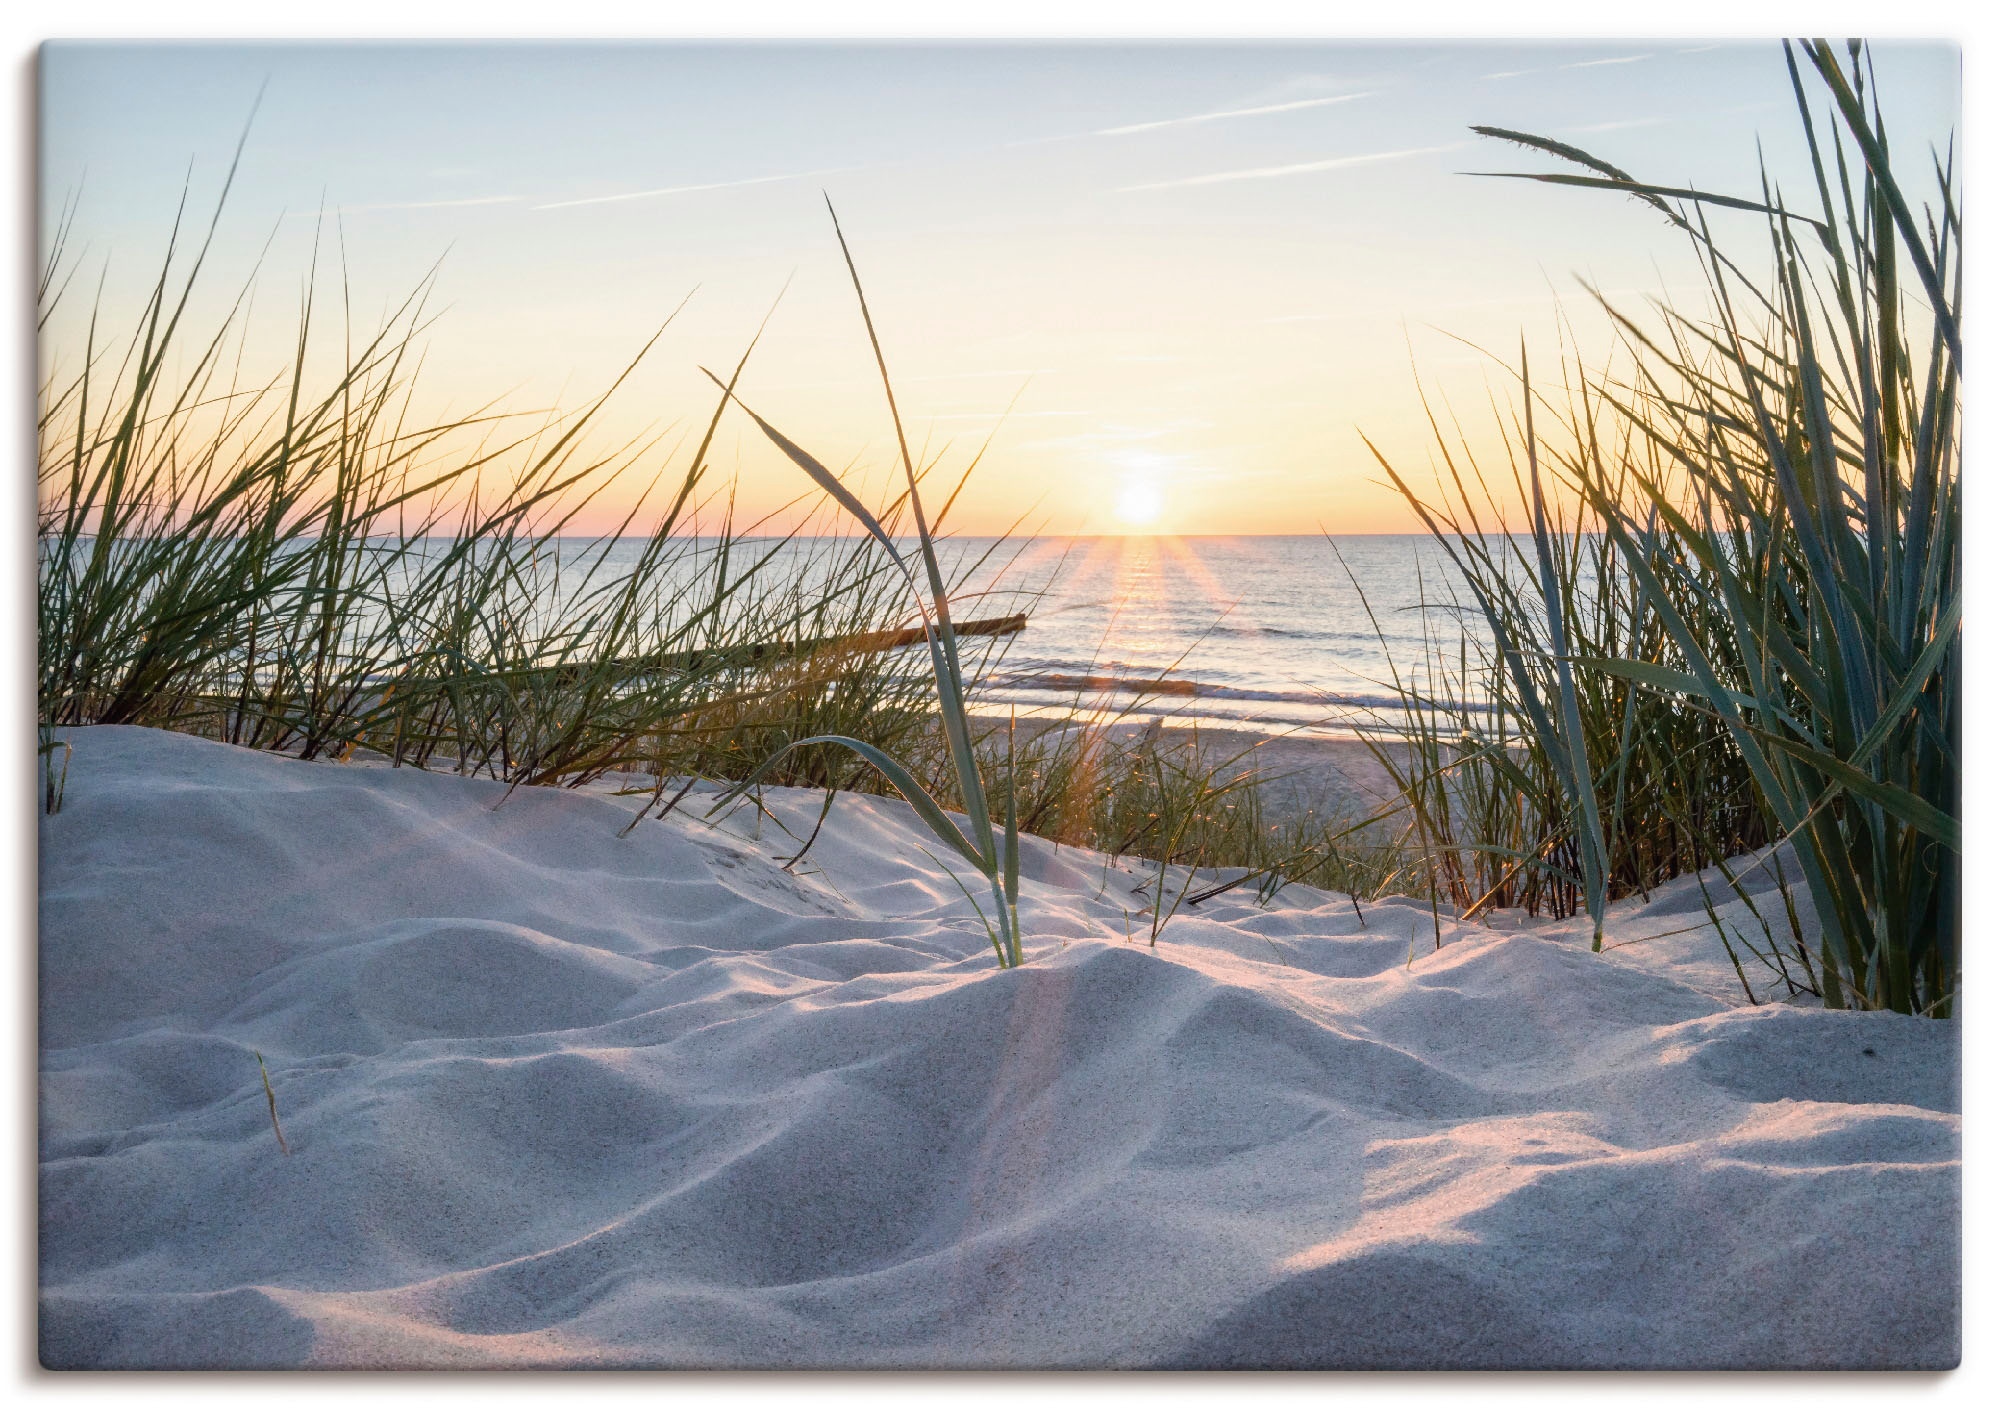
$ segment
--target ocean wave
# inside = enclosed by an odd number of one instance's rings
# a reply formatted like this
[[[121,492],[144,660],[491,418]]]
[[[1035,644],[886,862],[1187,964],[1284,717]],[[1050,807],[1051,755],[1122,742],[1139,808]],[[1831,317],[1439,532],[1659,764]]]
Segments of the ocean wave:
[[[1219,684],[1169,676],[1138,677],[1104,674],[1080,674],[1052,672],[992,677],[976,682],[975,691],[1029,691],[1069,695],[1118,693],[1168,696],[1251,703],[1282,703],[1334,708],[1401,709],[1407,702],[1394,694],[1374,694],[1308,690],[1277,690]],[[1491,704],[1463,701],[1435,701],[1430,708],[1445,711],[1491,712]]]

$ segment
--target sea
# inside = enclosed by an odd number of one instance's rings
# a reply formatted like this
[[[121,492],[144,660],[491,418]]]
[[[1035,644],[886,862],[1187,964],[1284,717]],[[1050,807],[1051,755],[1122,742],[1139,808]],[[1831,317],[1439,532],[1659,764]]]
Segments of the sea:
[[[1175,724],[1211,724],[1259,731],[1345,734],[1401,716],[1397,680],[1459,699],[1459,645],[1468,626],[1467,593],[1449,554],[1428,535],[1315,535],[1241,537],[1142,536],[949,540],[942,555],[947,574],[977,562],[953,611],[962,620],[1025,612],[1028,624],[986,656],[972,686],[974,707],[1033,715],[1082,707]]]
[[[961,640],[971,706],[981,713],[1033,718],[1091,715],[1272,733],[1347,736],[1405,725],[1405,691],[1413,688],[1436,707],[1485,714],[1477,660],[1491,640],[1450,551],[1428,535],[1315,535],[948,536],[937,544],[957,623],[1021,616],[1021,629]],[[756,582],[802,591],[806,599],[858,549],[885,555],[864,537],[690,537],[671,549],[660,582],[669,618],[712,600],[718,564],[748,603],[759,599]],[[565,607],[612,589],[642,561],[647,539],[541,539],[533,560],[560,584],[541,622],[531,604],[516,624],[570,638]],[[387,581],[388,596],[451,548],[451,539],[379,539],[380,548],[398,560]],[[907,629],[920,621],[913,592],[897,620],[893,601],[886,603],[890,621]],[[896,539],[905,562],[921,577],[916,539]]]
[[[1078,707],[1183,725],[1201,723],[1261,731],[1348,732],[1401,711],[1395,681],[1421,678],[1433,689],[1436,652],[1443,645],[1454,662],[1464,619],[1462,578],[1436,539],[1414,534],[1255,536],[1130,536],[1023,538],[1012,543],[961,537],[946,543],[946,570],[982,559],[953,614],[982,619],[1021,610],[1029,622],[983,659],[971,692],[975,709],[1057,714]]]
[[[1428,535],[1308,535],[1286,536],[948,537],[938,544],[958,623],[1023,615],[1026,628],[996,637],[968,637],[961,645],[974,710],[1028,718],[1088,712],[1175,725],[1221,726],[1262,732],[1346,735],[1403,721],[1398,685],[1417,684],[1428,698],[1484,708],[1458,669],[1466,628],[1484,634],[1450,554]],[[821,539],[740,540],[730,547],[732,564],[761,560],[772,581],[811,581],[850,549]],[[644,540],[618,540],[609,549],[569,539],[557,571],[574,587],[628,570]],[[698,540],[690,568],[709,562],[714,540]],[[919,576],[916,542],[897,543]],[[913,595],[903,625],[918,621]],[[578,578],[581,561],[597,564]]]

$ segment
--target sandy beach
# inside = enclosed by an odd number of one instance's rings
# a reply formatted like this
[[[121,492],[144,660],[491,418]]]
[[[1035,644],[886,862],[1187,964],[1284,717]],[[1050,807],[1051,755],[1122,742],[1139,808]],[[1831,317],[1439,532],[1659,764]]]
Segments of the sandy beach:
[[[1268,815],[1276,817],[1310,811],[1323,816],[1364,817],[1396,804],[1400,790],[1369,744],[1356,737],[1335,737],[1297,732],[1266,734],[1244,729],[1211,728],[1162,730],[1163,742],[1182,742],[1198,746],[1204,757],[1223,765],[1224,776],[1248,773],[1257,776]],[[1400,746],[1385,740],[1383,745],[1393,750]]]
[[[1266,815],[1274,820],[1308,813],[1356,820],[1396,807],[1400,790],[1370,744],[1355,733],[1299,730],[1266,731],[1247,727],[1171,724],[1123,720],[1098,726],[1105,741],[1116,747],[1130,747],[1149,736],[1163,756],[1187,758],[1219,788],[1240,776],[1256,780]],[[1015,722],[1021,739],[1074,726],[1062,720],[1026,719]],[[980,717],[975,727],[980,733],[1003,730],[1006,724],[989,715]],[[1375,745],[1393,751],[1403,747],[1383,731]]]
[[[695,803],[631,830],[632,799],[262,754],[150,729],[75,729],[63,803],[40,834],[40,1356],[47,1367],[1949,1367],[1959,1359],[1958,1024],[1746,998],[1689,876],[1613,909],[1604,955],[1588,953],[1588,927],[1498,914],[1471,925],[1394,897],[1365,905],[1293,885],[1262,910],[1235,892],[1175,917],[1152,947],[1133,892],[1148,870],[1023,838],[1025,966],[1005,972],[903,803],[843,794],[808,857],[785,870],[822,797],[776,790],[711,827]]]

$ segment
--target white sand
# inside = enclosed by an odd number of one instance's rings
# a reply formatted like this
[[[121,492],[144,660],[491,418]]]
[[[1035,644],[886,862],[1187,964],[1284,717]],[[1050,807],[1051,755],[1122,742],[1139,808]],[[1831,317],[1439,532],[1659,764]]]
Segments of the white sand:
[[[1711,931],[1672,936],[1593,958],[1574,925],[1443,926],[1410,902],[1368,906],[1294,888],[1263,912],[1232,896],[1174,920],[1155,949],[1125,939],[1129,875],[1031,840],[1023,849],[1030,965],[1004,974],[901,804],[847,796],[796,876],[769,859],[795,849],[776,828],[652,821],[620,840],[631,805],[597,795],[503,787],[417,772],[295,762],[146,730],[78,731],[64,808],[41,835],[41,1357],[48,1366],[1950,1366],[1959,1350],[1957,1024],[1746,1003]],[[1703,920],[1685,882],[1613,926],[1625,941]],[[253,1049],[268,1062],[291,1156],[275,1143]],[[779,816],[808,825],[817,794],[770,794]]]

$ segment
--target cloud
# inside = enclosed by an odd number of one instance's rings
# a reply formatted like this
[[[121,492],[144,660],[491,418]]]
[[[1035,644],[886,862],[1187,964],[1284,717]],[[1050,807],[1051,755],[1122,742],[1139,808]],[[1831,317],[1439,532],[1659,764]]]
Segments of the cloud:
[[[1405,321],[1413,315],[1430,316],[1445,312],[1544,306],[1574,300],[1588,305],[1595,303],[1598,293],[1608,297],[1631,297],[1648,298],[1708,292],[1708,286],[1699,282],[1667,285],[1608,288],[1593,291],[1588,287],[1551,287],[1537,293],[1473,299],[1453,298],[1438,302],[1420,302],[1412,309],[1396,310],[1368,307],[1336,312],[1312,312],[1288,314],[1249,320],[1258,326],[1357,321]]]
[[[1560,70],[1580,69],[1628,64],[1648,60],[1655,56],[1649,53],[1643,54],[1582,61],[1556,66]]]
[[[1003,411],[948,413],[925,415],[914,415],[912,419],[924,421],[954,421],[995,422],[1031,419],[1066,418],[1085,417],[1095,413],[1078,410],[1048,410],[1044,411],[1015,411],[1010,413]]]
[[[785,173],[725,181],[648,189],[544,203],[533,206],[533,210],[540,211],[662,197],[799,180],[857,169],[852,167],[837,167],[794,173]]]
[[[1401,82],[1408,75],[1404,73],[1382,71],[1360,72],[1349,68],[1340,73],[1315,72],[1295,74],[1246,95],[1243,100],[1246,104],[1283,102],[1306,96],[1327,96],[1364,88],[1373,89]]]
[[[1373,93],[1361,92],[1261,105],[1123,125],[1096,130],[1092,136],[1119,136],[1180,126],[1323,107],[1370,97]]]
[[[1567,134],[1590,134],[1692,121],[1689,115],[1632,118],[1557,128],[1556,131]],[[1712,118],[1789,106],[1774,100],[1716,108],[1699,115]]]
[[[1465,142],[1355,155],[1309,162],[1226,171],[1116,188],[1122,193],[1187,187],[1248,180],[1266,179],[1323,172],[1360,165],[1457,150],[1472,144]]]
[[[1059,369],[1050,367],[991,370],[906,376],[900,375],[895,379],[897,386],[916,384],[978,380],[1025,378],[1056,373]],[[766,385],[758,384],[758,393],[785,391],[880,387],[879,380],[865,377],[847,377],[836,379]],[[1031,414],[1017,411],[1017,415]]]
[[[898,377],[899,382],[917,383],[1023,377],[1056,373],[1060,369],[1048,367],[1022,368],[922,375],[911,377]]]
[[[1498,72],[1482,75],[1482,79],[1492,81],[1581,69],[1629,64],[1652,59],[1655,55],[1651,53],[1640,54],[1579,61],[1542,68]],[[1682,52],[1701,52],[1700,50]]]
[[[1061,436],[1050,437],[1022,443],[1017,448],[1023,451],[1100,449],[1107,446],[1127,447],[1140,443],[1164,439],[1193,430],[1210,429],[1214,424],[1211,420],[1180,417],[1140,425],[1121,423],[1102,424],[1094,429]],[[1153,413],[1165,418],[1172,413],[1161,410]]]
[[[1103,137],[1114,137],[1195,124],[1318,108],[1375,96],[1373,91],[1321,94],[1305,98],[1284,98],[1282,93],[1328,87],[1334,80],[1317,75],[1307,75],[1264,90],[1264,95],[1274,100],[1259,102],[1249,98],[1247,106],[1170,118],[1123,124],[1089,131],[1063,133],[1014,140],[1001,144],[1000,150],[1075,142]]]
[[[1591,134],[1661,125],[1677,119],[1657,116],[1608,121],[1562,128],[1556,130],[1572,135]]]
[[[417,201],[344,204],[333,207],[333,213],[346,214],[381,211],[435,209],[485,206],[518,203],[524,198],[518,196],[507,195],[466,198]],[[294,218],[310,218],[318,212],[299,211],[291,213]]]

